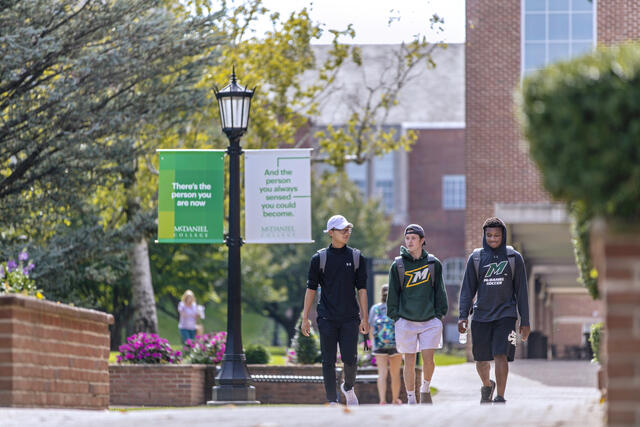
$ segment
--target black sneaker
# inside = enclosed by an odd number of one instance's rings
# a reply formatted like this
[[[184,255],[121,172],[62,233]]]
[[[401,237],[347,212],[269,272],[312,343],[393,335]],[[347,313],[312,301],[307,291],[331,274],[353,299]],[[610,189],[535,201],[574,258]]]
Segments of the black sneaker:
[[[490,380],[491,384],[490,386],[482,386],[481,389],[481,399],[480,403],[491,403],[496,384],[493,380]]]
[[[503,396],[496,395],[495,399],[493,401],[494,405],[496,403],[502,404],[506,403],[506,401]]]

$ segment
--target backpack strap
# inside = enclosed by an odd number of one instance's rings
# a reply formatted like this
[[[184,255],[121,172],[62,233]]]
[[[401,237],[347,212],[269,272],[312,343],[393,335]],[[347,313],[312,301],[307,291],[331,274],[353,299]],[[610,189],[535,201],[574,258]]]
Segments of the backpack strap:
[[[511,246],[506,247],[507,251],[507,255],[512,274],[512,278],[516,277],[515,276],[515,261],[516,253],[515,249]]]
[[[353,261],[354,267],[354,271],[357,271],[359,267],[360,257],[361,250],[360,252],[360,250],[356,248],[352,248]]]
[[[477,248],[473,250],[472,257],[476,274],[477,281],[479,282],[480,279],[479,276],[480,261],[481,253],[483,249],[481,248]]]
[[[320,272],[324,274],[324,270],[326,265],[327,257],[327,250],[328,249],[324,248],[317,251],[319,255],[319,268]]]
[[[404,263],[402,257],[403,256],[397,256],[395,259],[395,263],[396,265],[398,278],[400,286],[400,290],[402,287],[404,279],[405,270]]]

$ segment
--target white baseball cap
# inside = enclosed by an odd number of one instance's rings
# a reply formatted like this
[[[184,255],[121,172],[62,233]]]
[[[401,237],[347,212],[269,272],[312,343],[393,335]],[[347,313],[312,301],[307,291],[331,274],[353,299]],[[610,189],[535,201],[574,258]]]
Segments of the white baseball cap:
[[[340,215],[334,215],[328,220],[327,225],[327,229],[323,231],[326,233],[333,229],[341,230],[348,227],[353,227],[353,224],[349,223],[344,216]]]

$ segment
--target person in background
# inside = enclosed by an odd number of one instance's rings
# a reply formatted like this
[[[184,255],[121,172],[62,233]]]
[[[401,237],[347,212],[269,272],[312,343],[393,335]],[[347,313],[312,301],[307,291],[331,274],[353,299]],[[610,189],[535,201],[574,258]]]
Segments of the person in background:
[[[184,293],[178,306],[179,318],[179,322],[178,326],[180,333],[182,345],[184,345],[187,339],[195,340],[198,318],[204,319],[204,311],[202,306],[197,306],[195,296],[191,290],[184,291]]]
[[[401,404],[399,397],[401,382],[400,372],[402,363],[402,354],[397,352],[395,338],[395,328],[394,321],[387,316],[387,308],[386,304],[389,286],[386,284],[381,287],[381,302],[372,306],[369,314],[370,338],[373,343],[372,354],[375,356],[378,373],[377,385],[380,405],[386,404],[387,379],[388,372],[391,378],[392,396],[392,402],[396,404]]]

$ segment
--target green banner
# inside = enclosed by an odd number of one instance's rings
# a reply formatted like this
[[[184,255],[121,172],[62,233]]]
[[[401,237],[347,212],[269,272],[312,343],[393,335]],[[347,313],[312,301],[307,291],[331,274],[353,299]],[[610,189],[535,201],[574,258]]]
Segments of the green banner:
[[[224,150],[159,150],[158,243],[223,243],[224,181]]]

